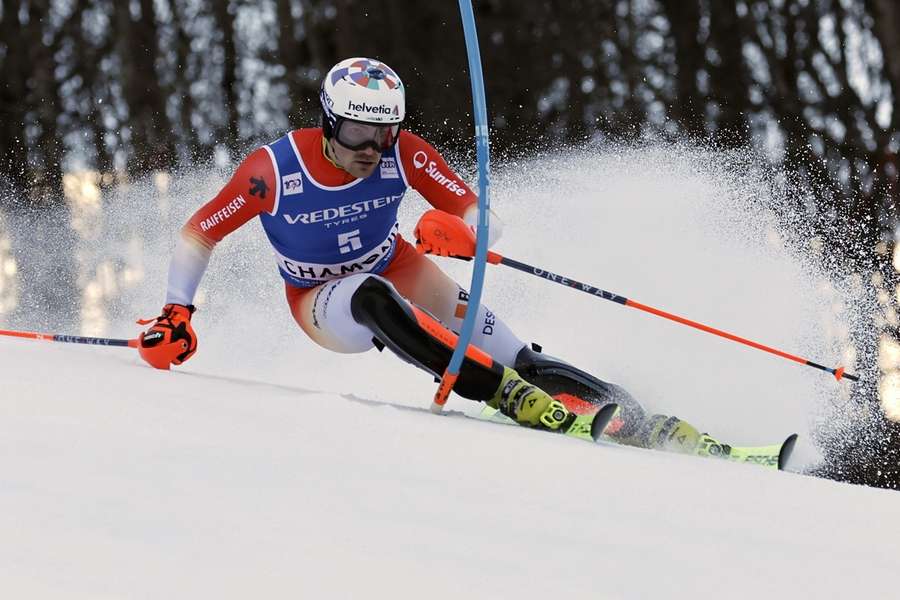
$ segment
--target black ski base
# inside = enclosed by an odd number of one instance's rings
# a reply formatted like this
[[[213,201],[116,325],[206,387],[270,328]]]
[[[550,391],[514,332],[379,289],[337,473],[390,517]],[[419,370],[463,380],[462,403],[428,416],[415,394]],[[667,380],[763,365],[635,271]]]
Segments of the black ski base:
[[[595,442],[599,441],[605,429],[614,416],[619,406],[617,403],[608,403],[601,408],[596,414],[591,425],[591,436]]]
[[[778,458],[778,469],[783,471],[792,454],[798,437],[796,433],[786,438],[781,447]]]

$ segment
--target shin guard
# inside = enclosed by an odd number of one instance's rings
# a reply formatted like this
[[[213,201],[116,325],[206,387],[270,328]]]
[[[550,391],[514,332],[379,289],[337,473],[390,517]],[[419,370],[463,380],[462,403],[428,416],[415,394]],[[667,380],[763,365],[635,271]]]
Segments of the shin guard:
[[[439,378],[447,368],[458,339],[456,335],[428,313],[403,299],[391,284],[378,277],[370,276],[358,287],[351,300],[351,314],[356,322],[366,327],[372,332],[376,346],[388,348],[399,357]],[[454,391],[464,397],[475,400],[488,401],[494,396],[503,377],[504,369],[488,355],[474,346],[468,347]]]

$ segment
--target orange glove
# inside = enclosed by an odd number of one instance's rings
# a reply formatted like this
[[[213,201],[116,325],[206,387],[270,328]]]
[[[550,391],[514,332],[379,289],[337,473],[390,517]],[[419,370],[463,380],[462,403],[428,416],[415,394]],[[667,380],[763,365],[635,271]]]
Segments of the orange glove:
[[[470,259],[475,255],[476,239],[474,231],[459,217],[437,209],[432,209],[423,214],[415,228],[416,246],[418,252],[424,254],[435,254],[440,256]]]
[[[137,323],[143,325],[154,323],[150,329],[139,336],[139,355],[154,368],[168,370],[172,364],[179,365],[190,358],[195,352],[197,348],[197,337],[190,323],[191,316],[196,309],[193,305],[168,304],[163,307],[162,314],[155,319],[143,320],[138,320]]]

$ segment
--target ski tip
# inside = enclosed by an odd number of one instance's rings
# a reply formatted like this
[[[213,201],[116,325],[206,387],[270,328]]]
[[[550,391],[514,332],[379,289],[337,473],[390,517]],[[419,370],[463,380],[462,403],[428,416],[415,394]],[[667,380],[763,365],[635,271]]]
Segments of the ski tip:
[[[792,454],[798,437],[799,436],[795,433],[786,438],[781,447],[778,457],[778,470],[784,470],[784,469]]]
[[[617,403],[610,403],[603,406],[596,414],[591,424],[591,436],[594,441],[599,441],[605,429],[616,413],[619,407]]]

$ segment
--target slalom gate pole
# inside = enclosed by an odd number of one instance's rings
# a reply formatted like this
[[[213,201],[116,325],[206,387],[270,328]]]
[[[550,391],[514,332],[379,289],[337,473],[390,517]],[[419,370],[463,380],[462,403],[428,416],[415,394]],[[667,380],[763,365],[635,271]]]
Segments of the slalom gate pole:
[[[652,314],[714,335],[755,348],[804,365],[830,373],[839,381],[844,378],[854,381],[859,381],[859,377],[850,373],[846,373],[844,367],[831,368],[762,344],[644,304],[552,272],[504,257],[494,252],[488,252],[487,261],[492,264],[500,264],[591,295]]]
[[[480,304],[486,267],[489,209],[489,147],[486,103],[480,53],[473,9],[471,0],[459,0],[459,4],[466,45],[472,91],[478,168],[479,191],[478,198],[478,220],[476,230],[476,250],[468,302],[466,312],[456,346],[433,399],[431,410],[437,414],[442,411],[459,373],[464,356],[473,332],[476,318]]]
[[[0,336],[6,336],[37,340],[54,342],[73,343],[93,345],[124,347],[136,348],[140,340],[134,339],[129,340],[106,338],[75,336],[60,334],[30,332],[6,330],[0,330]]]

